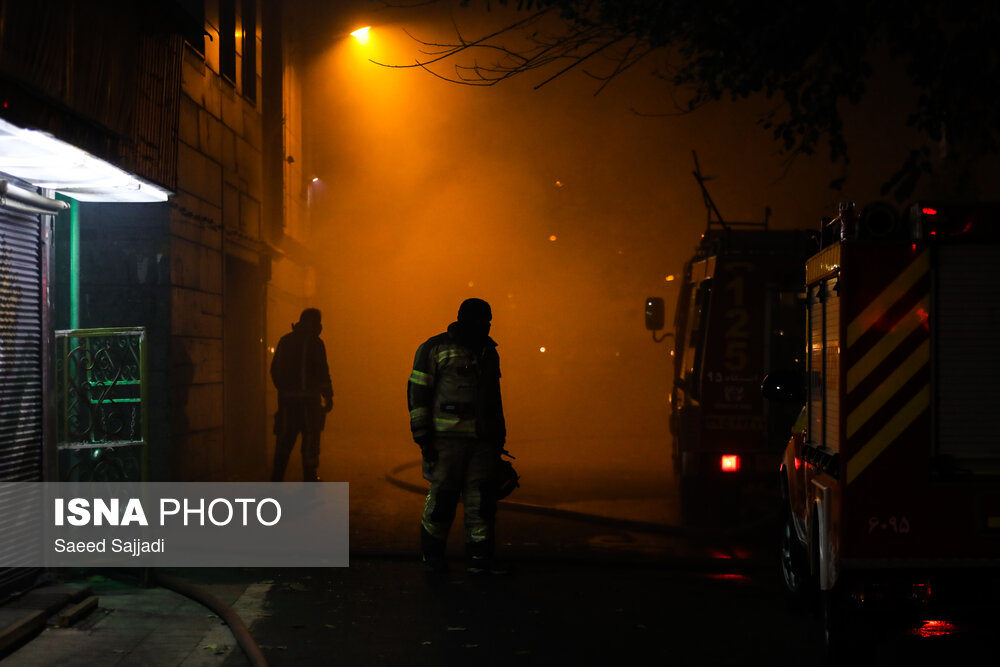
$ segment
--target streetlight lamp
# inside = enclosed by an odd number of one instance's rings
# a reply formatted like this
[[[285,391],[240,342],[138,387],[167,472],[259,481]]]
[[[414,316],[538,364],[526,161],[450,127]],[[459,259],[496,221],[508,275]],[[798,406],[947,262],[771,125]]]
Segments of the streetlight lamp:
[[[370,26],[365,26],[354,31],[350,33],[361,45],[365,45],[369,42],[370,38]]]

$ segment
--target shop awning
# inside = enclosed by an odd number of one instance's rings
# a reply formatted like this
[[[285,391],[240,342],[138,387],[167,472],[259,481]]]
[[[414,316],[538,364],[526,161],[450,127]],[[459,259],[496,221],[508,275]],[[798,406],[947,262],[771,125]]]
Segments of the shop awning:
[[[119,168],[76,147],[41,131],[20,128],[0,119],[0,172],[15,176],[37,187],[53,190],[73,199],[90,202],[162,202],[167,200],[171,193],[164,189]]]

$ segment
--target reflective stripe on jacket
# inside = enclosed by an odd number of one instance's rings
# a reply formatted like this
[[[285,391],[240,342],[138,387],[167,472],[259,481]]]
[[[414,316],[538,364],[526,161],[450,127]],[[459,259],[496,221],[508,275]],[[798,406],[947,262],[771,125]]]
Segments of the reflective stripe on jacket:
[[[476,351],[459,342],[454,332],[456,324],[452,323],[447,332],[431,338],[418,347],[408,385],[408,399],[412,435],[415,439],[434,434],[485,439],[503,443],[506,437],[499,383],[500,376],[499,361],[495,342],[487,337],[481,350]]]

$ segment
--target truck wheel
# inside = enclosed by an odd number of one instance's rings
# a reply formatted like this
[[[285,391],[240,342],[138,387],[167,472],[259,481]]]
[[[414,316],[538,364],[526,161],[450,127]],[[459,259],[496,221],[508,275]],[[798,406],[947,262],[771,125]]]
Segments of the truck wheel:
[[[788,508],[784,524],[781,530],[779,544],[779,559],[781,578],[784,589],[794,598],[804,600],[812,589],[806,553],[799,541],[795,530],[792,512]]]

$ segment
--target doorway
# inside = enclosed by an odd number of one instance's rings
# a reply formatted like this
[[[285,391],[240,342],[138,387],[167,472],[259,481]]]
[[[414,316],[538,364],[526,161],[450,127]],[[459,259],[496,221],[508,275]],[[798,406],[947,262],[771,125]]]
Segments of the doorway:
[[[225,472],[227,481],[264,481],[268,467],[266,459],[266,411],[265,392],[266,373],[264,368],[265,300],[263,273],[261,266],[227,254],[225,261],[224,332]]]

